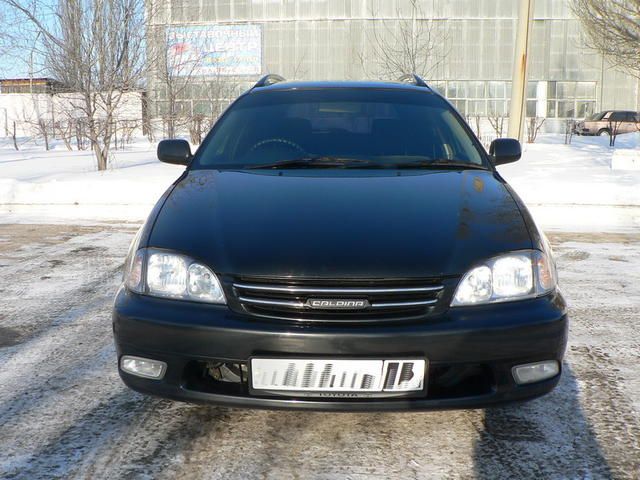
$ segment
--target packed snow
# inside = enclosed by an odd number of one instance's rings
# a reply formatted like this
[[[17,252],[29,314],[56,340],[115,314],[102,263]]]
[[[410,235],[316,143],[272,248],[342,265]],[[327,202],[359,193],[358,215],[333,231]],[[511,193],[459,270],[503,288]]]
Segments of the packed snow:
[[[524,145],[523,159],[515,163],[498,167],[499,171],[525,202],[539,225],[546,230],[585,231],[636,231],[640,226],[640,170],[611,169],[614,153],[640,152],[640,133],[617,136],[615,148],[609,147],[609,137],[573,137],[571,145],[564,145],[564,135],[543,135],[536,143]]]
[[[97,172],[91,151],[68,151],[63,144],[54,142],[50,152],[34,142],[24,142],[17,152],[8,139],[0,140],[0,222],[9,223],[21,222],[90,221],[140,221],[144,219],[159,196],[182,173],[183,167],[159,163],[155,156],[156,144],[141,138],[122,150],[112,151],[109,170]],[[615,148],[610,148],[606,137],[573,137],[571,145],[564,144],[564,135],[543,135],[533,144],[525,144],[523,157],[519,162],[499,167],[500,173],[515,189],[529,207],[540,226],[547,230],[630,231],[640,227],[640,170],[611,169],[613,156],[627,155],[640,151],[640,133],[618,136]]]
[[[639,342],[636,332],[640,317],[640,238],[637,234],[553,233],[549,237],[554,247],[563,292],[571,307],[569,343],[559,386],[548,395],[527,403],[497,408],[423,413],[332,413],[230,409],[176,402],[140,395],[126,388],[119,379],[110,318],[114,292],[121,281],[121,265],[136,228],[117,225],[0,225],[0,289],[3,301],[0,321],[0,478],[17,480],[82,479],[209,479],[213,480],[280,479],[352,480],[409,478],[422,479],[637,479],[640,471],[640,379],[637,373]]]
[[[62,143],[54,143],[51,151],[45,151],[43,146],[30,142],[22,145],[20,151],[16,151],[9,142],[0,143],[0,221],[9,222],[24,221],[54,221],[58,219],[95,220],[120,220],[139,221],[145,218],[155,202],[169,185],[181,174],[183,167],[164,164],[156,160],[155,151],[156,145],[142,139],[128,146],[125,150],[111,151],[109,170],[102,172],[97,171],[95,159],[90,151],[68,151]]]

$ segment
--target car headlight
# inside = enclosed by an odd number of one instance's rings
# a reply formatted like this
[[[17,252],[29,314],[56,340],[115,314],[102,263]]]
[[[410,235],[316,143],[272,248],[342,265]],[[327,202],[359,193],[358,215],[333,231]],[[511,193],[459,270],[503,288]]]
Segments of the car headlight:
[[[550,255],[536,250],[525,250],[511,253],[492,258],[473,268],[464,275],[455,292],[451,306],[459,306],[474,305],[518,300],[540,296],[553,290],[556,286],[556,272]]]
[[[206,266],[184,255],[155,249],[139,249],[128,263],[125,275],[125,285],[134,292],[163,297],[220,304],[226,304],[226,300],[220,283],[216,275]]]

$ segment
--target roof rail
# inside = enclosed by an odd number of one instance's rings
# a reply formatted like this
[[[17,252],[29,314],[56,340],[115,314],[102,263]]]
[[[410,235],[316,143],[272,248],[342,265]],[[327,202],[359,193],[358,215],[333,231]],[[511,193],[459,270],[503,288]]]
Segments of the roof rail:
[[[401,76],[398,80],[398,82],[406,83],[410,83],[416,86],[423,87],[427,88],[431,90],[429,86],[421,77],[414,73],[406,74]]]
[[[269,86],[274,84],[280,82],[286,81],[286,79],[279,75],[275,74],[267,74],[258,80],[258,82],[251,88],[257,88]]]

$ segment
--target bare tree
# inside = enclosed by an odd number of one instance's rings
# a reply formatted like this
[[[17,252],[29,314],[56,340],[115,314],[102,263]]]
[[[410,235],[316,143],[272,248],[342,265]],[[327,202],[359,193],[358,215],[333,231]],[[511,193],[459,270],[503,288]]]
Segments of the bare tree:
[[[35,119],[34,125],[39,137],[43,140],[45,146],[45,150],[48,151],[50,150],[50,139],[49,141],[50,133],[50,126],[47,122],[44,117],[40,116]]]
[[[207,112],[203,119],[203,128],[205,132],[211,129],[226,107],[238,93],[239,83],[232,77],[224,76],[221,69],[217,68],[214,75],[208,77],[207,82],[203,87],[203,96],[204,102],[208,105]]]
[[[78,151],[86,150],[89,146],[86,141],[87,136],[85,134],[87,122],[85,118],[77,118],[72,121],[74,126],[76,143],[76,147]]]
[[[189,126],[189,120],[192,114],[190,104],[179,100],[187,96],[188,91],[192,86],[199,68],[202,64],[203,59],[202,54],[193,50],[191,46],[198,43],[198,32],[194,30],[177,31],[165,25],[155,25],[152,30],[153,40],[148,43],[149,53],[148,64],[155,81],[164,91],[164,102],[166,109],[162,116],[166,129],[166,137],[174,138],[179,128]]]
[[[13,33],[7,26],[11,24],[11,20],[8,16],[6,12],[0,9],[0,23],[3,27],[0,31],[0,58],[2,58],[10,61],[14,61],[17,59],[11,53],[16,51],[13,47],[14,41],[13,37]],[[9,128],[7,125],[7,129]]]
[[[579,18],[588,37],[590,46],[603,54],[612,64],[622,67],[633,75],[640,76],[640,16],[640,0],[573,0],[571,5],[574,14]]]
[[[73,137],[73,133],[74,129],[73,123],[69,121],[63,121],[57,120],[53,125],[53,130],[57,138],[62,140],[66,148],[70,151],[73,149],[71,141]]]
[[[308,71],[306,67],[307,55],[307,49],[304,49],[298,57],[293,69],[291,80],[296,80],[303,79],[307,75]]]
[[[163,23],[153,23],[150,32],[153,39],[148,45],[148,65],[151,81],[162,94],[161,100],[163,108],[158,112],[164,123],[164,134],[173,139],[179,131],[188,133],[192,144],[196,145],[200,143],[205,132],[209,130],[231,98],[236,95],[239,82],[231,73],[234,68],[235,59],[224,54],[222,61],[213,49],[217,47],[208,36],[211,32],[205,29],[191,28],[173,28]]]
[[[527,118],[527,143],[534,143],[541,128],[545,122],[546,118],[536,117]]]
[[[608,123],[609,146],[614,148],[617,137],[620,132],[621,127],[624,120],[623,119],[617,120],[611,120],[610,116]]]
[[[481,136],[481,130],[482,116],[479,114],[475,114],[473,115],[467,115],[466,117],[467,123],[471,125],[472,121],[473,121],[474,129],[475,132],[477,137],[480,138]]]
[[[446,56],[446,51],[441,49],[446,48],[448,34],[444,28],[444,24],[432,19],[426,18],[418,0],[409,0],[408,12],[398,7],[394,20],[374,20],[369,44],[373,46],[373,63],[377,66],[378,72],[369,72],[367,68],[369,64],[368,60],[364,55],[360,55],[360,61],[366,74],[377,76],[379,72],[384,77],[395,79],[406,74],[415,73],[425,78],[430,78]],[[377,13],[372,7],[371,18],[377,18]]]
[[[4,4],[22,16],[41,35],[38,44],[39,52],[48,73],[78,95],[68,98],[73,103],[72,108],[81,111],[86,120],[85,133],[96,158],[98,169],[104,171],[107,167],[113,131],[114,116],[126,92],[137,88],[144,72],[143,62],[145,31],[144,0],[66,0],[55,5],[53,12],[43,10],[43,3],[36,0],[0,0]]]
[[[189,130],[190,140],[193,145],[199,145],[202,141],[205,133],[211,129],[223,111],[225,107],[237,94],[238,84],[228,77],[224,77],[219,73],[212,77],[208,77],[207,82],[200,85],[201,89],[202,97],[194,106],[194,110],[192,114],[189,118]],[[199,105],[205,108],[198,109]]]
[[[576,120],[574,119],[567,119],[565,122],[565,130],[564,143],[567,144],[571,144],[572,138],[574,133],[576,129]]]
[[[87,130],[85,126],[89,123],[84,115],[84,111],[75,107],[79,102],[79,95],[72,92],[65,92],[63,93],[57,93],[53,96],[54,104],[53,108],[56,113],[55,120],[53,126],[56,137],[62,140],[68,150],[73,150],[73,143],[78,151],[85,150],[90,146],[90,142],[86,132]]]
[[[19,147],[17,142],[16,127],[16,123],[14,120],[12,123],[11,136],[14,147],[17,152],[19,149]]]
[[[493,129],[497,138],[503,137],[505,122],[506,116],[493,112],[492,112],[487,117],[488,121]]]
[[[126,119],[122,120],[116,121],[116,131],[119,132],[119,137],[116,138],[119,142],[114,140],[114,146],[122,150],[124,149],[126,145],[131,143],[134,137],[134,133],[140,130],[142,124],[142,120]]]
[[[43,140],[46,151],[50,151],[50,137],[52,134],[52,123],[47,119],[48,108],[42,108],[43,101],[52,103],[52,99],[48,98],[46,94],[40,94],[31,92],[30,97],[30,105],[25,104],[24,109],[20,112],[22,115],[22,124],[29,127],[35,138]]]

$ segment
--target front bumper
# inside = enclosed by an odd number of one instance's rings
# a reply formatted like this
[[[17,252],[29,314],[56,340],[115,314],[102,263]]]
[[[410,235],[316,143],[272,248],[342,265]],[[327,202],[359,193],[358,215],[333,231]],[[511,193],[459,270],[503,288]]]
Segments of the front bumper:
[[[566,345],[568,324],[564,300],[558,292],[541,298],[494,305],[449,309],[445,314],[427,319],[422,323],[376,325],[295,325],[257,320],[231,312],[227,307],[168,300],[138,295],[121,288],[116,298],[113,314],[113,325],[118,357],[130,355],[164,361],[169,366],[163,380],[144,379],[119,371],[123,381],[134,390],[171,399],[252,408],[294,408],[316,410],[368,411],[417,410],[460,408],[479,408],[501,403],[531,399],[549,392],[559,382],[559,377],[528,385],[516,385],[510,370],[516,365],[545,360],[562,360]],[[419,396],[384,398],[318,398],[251,395],[246,385],[224,385],[204,380],[195,366],[214,361],[245,364],[254,356],[289,356],[371,358],[424,357],[430,362],[427,390]]]
[[[573,129],[573,133],[577,135],[586,136],[593,136],[597,133],[583,126],[578,126]]]

